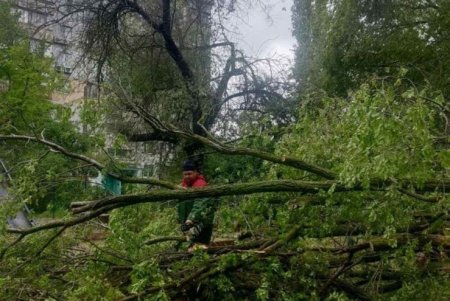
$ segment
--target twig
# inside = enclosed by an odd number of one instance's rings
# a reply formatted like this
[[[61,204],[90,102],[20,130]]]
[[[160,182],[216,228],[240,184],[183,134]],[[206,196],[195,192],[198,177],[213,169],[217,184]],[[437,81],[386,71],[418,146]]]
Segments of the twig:
[[[4,248],[2,250],[0,253],[0,261],[3,260],[4,257],[7,251],[21,241],[26,235],[22,234],[16,238],[13,242]]]
[[[204,279],[208,278],[216,274],[231,270],[240,267],[245,264],[253,264],[260,258],[254,257],[246,260],[240,260],[224,268],[218,267],[219,266],[213,267],[212,263],[216,262],[219,258],[214,259],[206,266],[196,271],[191,275],[183,279],[179,282],[174,282],[161,286],[154,287],[147,289],[140,293],[127,296],[116,301],[126,301],[135,300],[143,296],[162,290],[174,289],[174,288],[178,289],[195,280],[200,281]],[[296,237],[301,226],[296,226],[284,237],[279,239],[273,244],[263,250],[260,254],[264,256],[270,254],[275,250],[291,240]]]
[[[106,250],[102,248],[101,248],[97,245],[91,241],[89,240],[84,240],[98,250],[102,252],[110,255],[116,258],[126,261],[130,263],[133,263],[133,261],[121,254],[119,254],[110,250]]]
[[[169,236],[167,237],[160,237],[152,239],[147,240],[143,243],[146,245],[150,245],[155,244],[162,242],[172,241],[181,242],[185,242],[187,241],[186,237],[180,236]]]
[[[66,230],[68,226],[64,226],[45,243],[35,254],[34,256],[36,257],[40,256],[40,255],[50,244]]]
[[[440,200],[444,198],[440,196],[432,197],[428,197],[421,194],[416,193],[403,188],[399,188],[398,190],[402,193],[409,196],[419,200],[422,201],[430,203],[436,203],[440,201]]]
[[[85,162],[91,165],[97,169],[97,170],[105,172],[105,166],[105,165],[99,162],[92,158],[79,154],[70,151],[60,145],[47,140],[35,137],[30,136],[18,135],[0,135],[0,140],[19,140],[38,143],[45,145],[58,152],[68,157]],[[153,178],[141,178],[127,177],[115,173],[107,172],[105,173],[112,177],[127,183],[138,184],[146,184],[155,185],[170,189],[176,189],[177,185],[169,182]]]

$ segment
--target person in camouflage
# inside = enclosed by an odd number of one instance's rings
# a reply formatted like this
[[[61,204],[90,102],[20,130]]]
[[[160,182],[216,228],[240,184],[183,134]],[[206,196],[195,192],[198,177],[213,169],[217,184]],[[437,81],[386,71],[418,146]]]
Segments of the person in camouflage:
[[[216,201],[207,198],[202,199],[186,201],[178,204],[178,218],[181,225],[181,231],[188,236],[193,245],[202,245],[206,246],[210,242],[213,230],[213,222],[216,209]],[[183,178],[181,186],[186,189],[204,187],[208,185],[204,177],[200,172],[198,166],[195,161],[189,161],[184,162],[183,169]]]

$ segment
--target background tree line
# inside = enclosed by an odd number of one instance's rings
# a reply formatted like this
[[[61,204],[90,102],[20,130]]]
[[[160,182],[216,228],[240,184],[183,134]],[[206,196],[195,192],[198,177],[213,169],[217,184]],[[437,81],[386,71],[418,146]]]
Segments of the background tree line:
[[[214,14],[224,16],[243,7],[239,1],[72,1],[71,14],[83,12],[87,26],[82,40],[87,58],[99,65],[96,76],[105,94],[98,104],[87,109],[95,112],[91,125],[96,136],[79,134],[70,124],[68,111],[46,101],[57,81],[49,60],[27,48],[26,38],[6,32],[16,23],[6,7],[1,9],[8,26],[2,27],[2,79],[1,154],[13,168],[12,196],[37,207],[42,199],[48,208],[55,205],[42,181],[54,184],[62,210],[58,217],[26,230],[1,228],[3,248],[1,252],[0,292],[9,299],[62,300],[310,300],[445,300],[449,299],[448,258],[448,201],[450,154],[448,147],[448,43],[450,5],[443,1],[295,1],[293,8],[294,36],[299,39],[293,76],[295,87],[287,77],[268,76],[224,35],[226,23],[218,23]],[[172,204],[197,197],[220,197],[221,206],[216,218],[216,237],[232,239],[234,244],[191,253],[173,247],[180,239]],[[171,155],[160,178],[132,178],[123,172],[124,166],[103,153],[102,120],[115,120],[110,129],[121,133],[127,140],[162,143]],[[176,190],[180,158],[193,154],[203,160],[205,173],[211,178],[212,186],[198,191]],[[60,178],[67,172],[79,179],[96,170],[126,182],[123,196],[112,196],[101,190],[73,185]],[[9,215],[18,203],[2,203],[2,217]],[[106,212],[110,215],[109,224],[99,224],[95,218]],[[95,241],[92,234],[106,233],[104,240]]]

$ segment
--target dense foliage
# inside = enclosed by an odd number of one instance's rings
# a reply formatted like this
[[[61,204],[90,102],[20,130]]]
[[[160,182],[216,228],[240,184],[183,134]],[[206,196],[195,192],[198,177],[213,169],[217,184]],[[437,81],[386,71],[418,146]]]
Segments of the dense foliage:
[[[49,100],[52,94],[63,87],[63,78],[53,69],[53,60],[45,56],[45,44],[35,45],[34,50],[30,49],[30,41],[17,22],[18,15],[12,15],[10,6],[2,2],[0,6],[1,20],[0,36],[1,40],[0,55],[0,128],[1,134],[30,134],[63,144],[75,151],[86,152],[89,145],[95,144],[78,133],[75,125],[71,122],[72,114],[71,109],[53,103]],[[86,173],[86,168],[77,170],[79,164],[52,152],[47,148],[28,145],[24,147],[23,143],[8,142],[2,143],[0,150],[0,158],[5,161],[6,167],[11,170],[12,181],[11,188],[20,202],[30,205],[39,211],[43,211],[49,206],[53,208],[67,208],[68,203],[78,194],[74,193],[70,189],[82,189],[85,185],[79,176]]]
[[[401,68],[409,68],[408,77],[417,85],[429,84],[435,89],[448,94],[449,51],[450,5],[447,0],[401,0],[365,1],[345,0],[330,1],[326,0],[313,1],[309,0],[294,1],[293,14],[294,31],[298,41],[296,73],[303,89],[322,89],[330,93],[345,96],[349,88],[355,88],[373,74],[380,76],[397,74]]]
[[[33,92],[28,98],[20,98],[12,88],[2,92],[2,118],[8,118],[8,124],[1,127],[0,154],[8,155],[8,147],[16,152],[4,158],[20,166],[14,172],[13,197],[31,202],[39,196],[54,206],[56,198],[49,198],[47,188],[41,185],[43,168],[50,183],[62,178],[57,172],[79,167],[84,173],[72,175],[78,178],[94,169],[123,180],[123,197],[108,196],[103,192],[62,182],[55,188],[67,211],[69,201],[93,201],[87,203],[73,202],[72,215],[61,211],[56,221],[45,220],[30,230],[0,229],[0,295],[7,300],[367,300],[450,300],[449,259],[450,250],[449,221],[450,156],[448,129],[449,112],[446,71],[446,41],[437,39],[450,31],[446,18],[449,6],[443,1],[300,1],[294,3],[294,34],[300,40],[295,71],[299,85],[299,94],[286,102],[295,118],[283,123],[276,123],[276,116],[259,115],[250,110],[232,141],[220,142],[228,136],[217,132],[199,134],[184,124],[173,124],[171,111],[189,104],[180,78],[163,80],[162,90],[155,91],[155,77],[148,88],[142,82],[146,69],[136,64],[123,78],[122,92],[137,96],[136,103],[141,105],[145,97],[167,96],[169,108],[158,102],[154,111],[131,106],[131,110],[156,132],[178,144],[195,141],[203,146],[204,171],[212,187],[192,191],[176,189],[179,175],[177,158],[160,167],[173,183],[150,178],[137,179],[118,173],[124,165],[98,152],[98,140],[78,134],[70,125],[67,111],[45,100],[55,86],[46,83],[52,73],[48,60],[18,44],[22,55],[8,57],[6,66],[23,66],[24,56],[41,67],[24,70],[17,67],[8,69],[18,86]],[[215,219],[214,242],[207,250],[186,251],[188,244],[179,232],[174,204],[190,199],[190,195],[211,197],[221,204]],[[94,106],[85,108],[84,115],[94,133],[101,126]],[[28,113],[35,123],[35,133],[11,107]],[[5,219],[20,206],[1,203],[0,216]],[[165,74],[177,73],[177,68],[161,65],[155,71]],[[9,134],[29,134],[27,147],[20,149],[26,139],[17,140]],[[419,16],[436,25],[416,28]],[[126,65],[130,61],[115,50],[115,59]],[[0,49],[8,56],[16,52],[12,46]],[[29,73],[33,84],[29,89],[24,79]],[[431,68],[442,57],[442,68]],[[275,102],[282,101],[277,94],[271,94]],[[104,221],[104,212],[109,212],[109,221]],[[37,139],[43,130],[46,139]],[[26,156],[27,164],[19,163]]]

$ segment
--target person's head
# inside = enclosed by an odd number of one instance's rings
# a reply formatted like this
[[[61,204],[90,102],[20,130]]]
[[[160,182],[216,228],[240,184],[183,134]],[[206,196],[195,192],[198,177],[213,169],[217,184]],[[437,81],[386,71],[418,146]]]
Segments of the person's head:
[[[198,165],[195,161],[189,160],[183,164],[183,180],[189,185],[190,185],[196,180],[199,175],[200,174]]]

